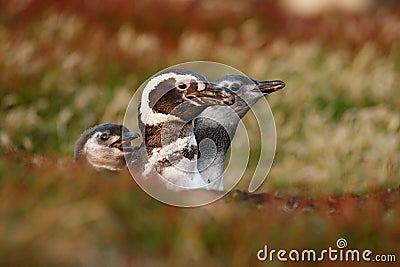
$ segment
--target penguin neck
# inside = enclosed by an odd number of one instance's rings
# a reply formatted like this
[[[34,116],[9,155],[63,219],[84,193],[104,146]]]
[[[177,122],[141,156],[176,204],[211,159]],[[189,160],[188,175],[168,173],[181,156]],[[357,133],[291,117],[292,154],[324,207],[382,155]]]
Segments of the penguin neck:
[[[192,121],[187,121],[167,120],[167,121],[153,125],[146,125],[145,129],[144,138],[146,149],[149,154],[150,155],[154,149],[161,148],[168,145],[178,141],[178,139],[185,139],[189,140],[194,137]]]
[[[234,119],[230,120],[222,120],[216,121],[211,119],[200,117],[195,120],[194,127],[194,131],[196,139],[198,145],[201,146],[201,142],[206,139],[210,139],[215,145],[216,152],[222,155],[226,153],[230,146],[232,140],[236,131],[239,121]]]

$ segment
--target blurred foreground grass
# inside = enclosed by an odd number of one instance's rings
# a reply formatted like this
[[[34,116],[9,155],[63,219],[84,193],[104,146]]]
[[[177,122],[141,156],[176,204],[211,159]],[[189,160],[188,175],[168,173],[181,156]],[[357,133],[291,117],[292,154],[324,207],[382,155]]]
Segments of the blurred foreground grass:
[[[375,254],[390,254],[399,255],[400,229],[398,225],[400,218],[400,191],[394,191],[387,198],[378,194],[362,198],[348,196],[342,199],[321,196],[315,203],[303,198],[306,204],[296,207],[296,199],[279,199],[271,198],[262,206],[257,207],[252,205],[228,201],[222,201],[200,208],[175,208],[158,202],[148,196],[135,184],[127,171],[120,173],[98,172],[90,168],[73,165],[66,159],[51,160],[43,158],[28,158],[13,154],[5,156],[2,161],[0,216],[0,266],[7,266],[204,266],[258,266],[256,253],[266,245],[271,249],[313,249],[320,251],[329,247],[336,248],[336,240],[341,237],[346,239],[351,249],[370,249]],[[351,264],[341,261],[340,266],[358,266],[359,262]],[[267,264],[273,266],[281,266],[276,260]]]
[[[274,2],[248,1],[234,1],[228,5],[213,4],[209,1],[174,5],[170,2],[106,1],[100,5],[70,1],[33,1],[27,2],[0,2],[0,147],[3,152],[0,159],[0,237],[0,265],[9,266],[78,266],[121,265],[152,266],[184,266],[202,261],[202,265],[223,266],[257,265],[255,254],[265,243],[276,248],[325,248],[333,245],[338,237],[346,237],[351,246],[371,249],[383,253],[397,253],[400,242],[398,195],[388,208],[378,199],[360,210],[349,201],[338,215],[330,215],[328,211],[288,213],[272,203],[258,210],[235,203],[218,203],[202,209],[177,209],[157,203],[139,190],[127,173],[104,173],[71,165],[73,144],[84,129],[101,122],[121,122],[130,97],[141,83],[154,73],[170,65],[191,60],[209,60],[228,64],[257,79],[283,79],[287,84],[286,89],[268,98],[275,118],[278,138],[276,158],[262,190],[283,197],[324,198],[328,195],[359,194],[363,196],[398,187],[400,170],[400,100],[398,96],[400,80],[400,13],[397,5],[390,9],[378,9],[363,15],[330,14],[309,19],[288,15]],[[243,181],[240,187],[247,188],[247,181]]]

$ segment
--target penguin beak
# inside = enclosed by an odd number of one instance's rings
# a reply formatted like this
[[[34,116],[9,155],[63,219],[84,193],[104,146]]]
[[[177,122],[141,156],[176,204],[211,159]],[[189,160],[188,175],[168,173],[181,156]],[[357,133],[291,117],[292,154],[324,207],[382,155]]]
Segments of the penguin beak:
[[[140,134],[136,132],[123,132],[122,136],[119,136],[117,140],[111,144],[111,147],[114,147],[124,151],[125,152],[129,152],[131,151],[133,147],[132,147],[130,142],[135,139],[140,137]]]
[[[202,101],[212,105],[215,104],[221,104],[230,105],[234,104],[235,100],[234,96],[229,89],[226,88],[215,84],[209,83],[205,83],[204,86],[199,86],[197,90],[186,95],[188,99],[198,98],[202,98]]]
[[[254,81],[257,85],[260,90],[263,94],[269,94],[282,89],[285,87],[285,83],[283,81],[279,80],[264,80],[262,81]]]
[[[137,132],[124,132],[122,136],[123,141],[130,141],[136,139],[140,137],[140,134]]]

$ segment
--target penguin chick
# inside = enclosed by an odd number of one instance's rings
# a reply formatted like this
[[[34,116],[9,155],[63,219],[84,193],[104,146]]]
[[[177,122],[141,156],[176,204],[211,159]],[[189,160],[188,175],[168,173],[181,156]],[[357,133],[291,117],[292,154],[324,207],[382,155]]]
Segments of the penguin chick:
[[[96,168],[101,168],[115,171],[116,170],[120,170],[126,167],[125,156],[129,153],[134,153],[137,148],[130,145],[131,141],[141,136],[136,132],[130,132],[125,126],[111,123],[106,123],[91,128],[83,132],[75,144],[74,155],[74,161],[77,162],[86,159],[90,164]]]

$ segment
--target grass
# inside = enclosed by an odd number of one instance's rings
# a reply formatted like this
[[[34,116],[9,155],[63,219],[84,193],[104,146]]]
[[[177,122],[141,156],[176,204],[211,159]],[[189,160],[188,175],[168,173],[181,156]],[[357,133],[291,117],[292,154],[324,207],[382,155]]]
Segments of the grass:
[[[0,160],[0,266],[184,266],[188,265],[235,266],[257,266],[256,252],[265,244],[276,249],[313,248],[320,250],[334,245],[339,236],[346,238],[351,248],[370,249],[377,253],[398,253],[399,239],[399,198],[398,189],[400,173],[400,99],[398,93],[400,62],[399,5],[379,9],[357,15],[327,14],[312,18],[302,18],[288,14],[275,2],[237,1],[221,6],[208,1],[194,4],[189,1],[180,4],[128,1],[107,1],[94,5],[72,1],[31,1],[19,4],[15,1],[0,3],[0,146],[2,153]],[[212,60],[230,65],[257,79],[282,79],[288,84],[284,90],[267,98],[275,118],[277,133],[277,152],[270,174],[260,190],[268,193],[269,198],[262,207],[226,200],[198,209],[179,209],[160,204],[143,193],[125,171],[121,173],[98,172],[86,167],[72,165],[73,144],[84,129],[102,122],[121,122],[130,97],[144,80],[167,66],[190,60]],[[246,188],[248,181],[242,181],[239,188]],[[282,266],[279,262],[268,262],[272,266]],[[324,262],[325,267],[335,263]]]

